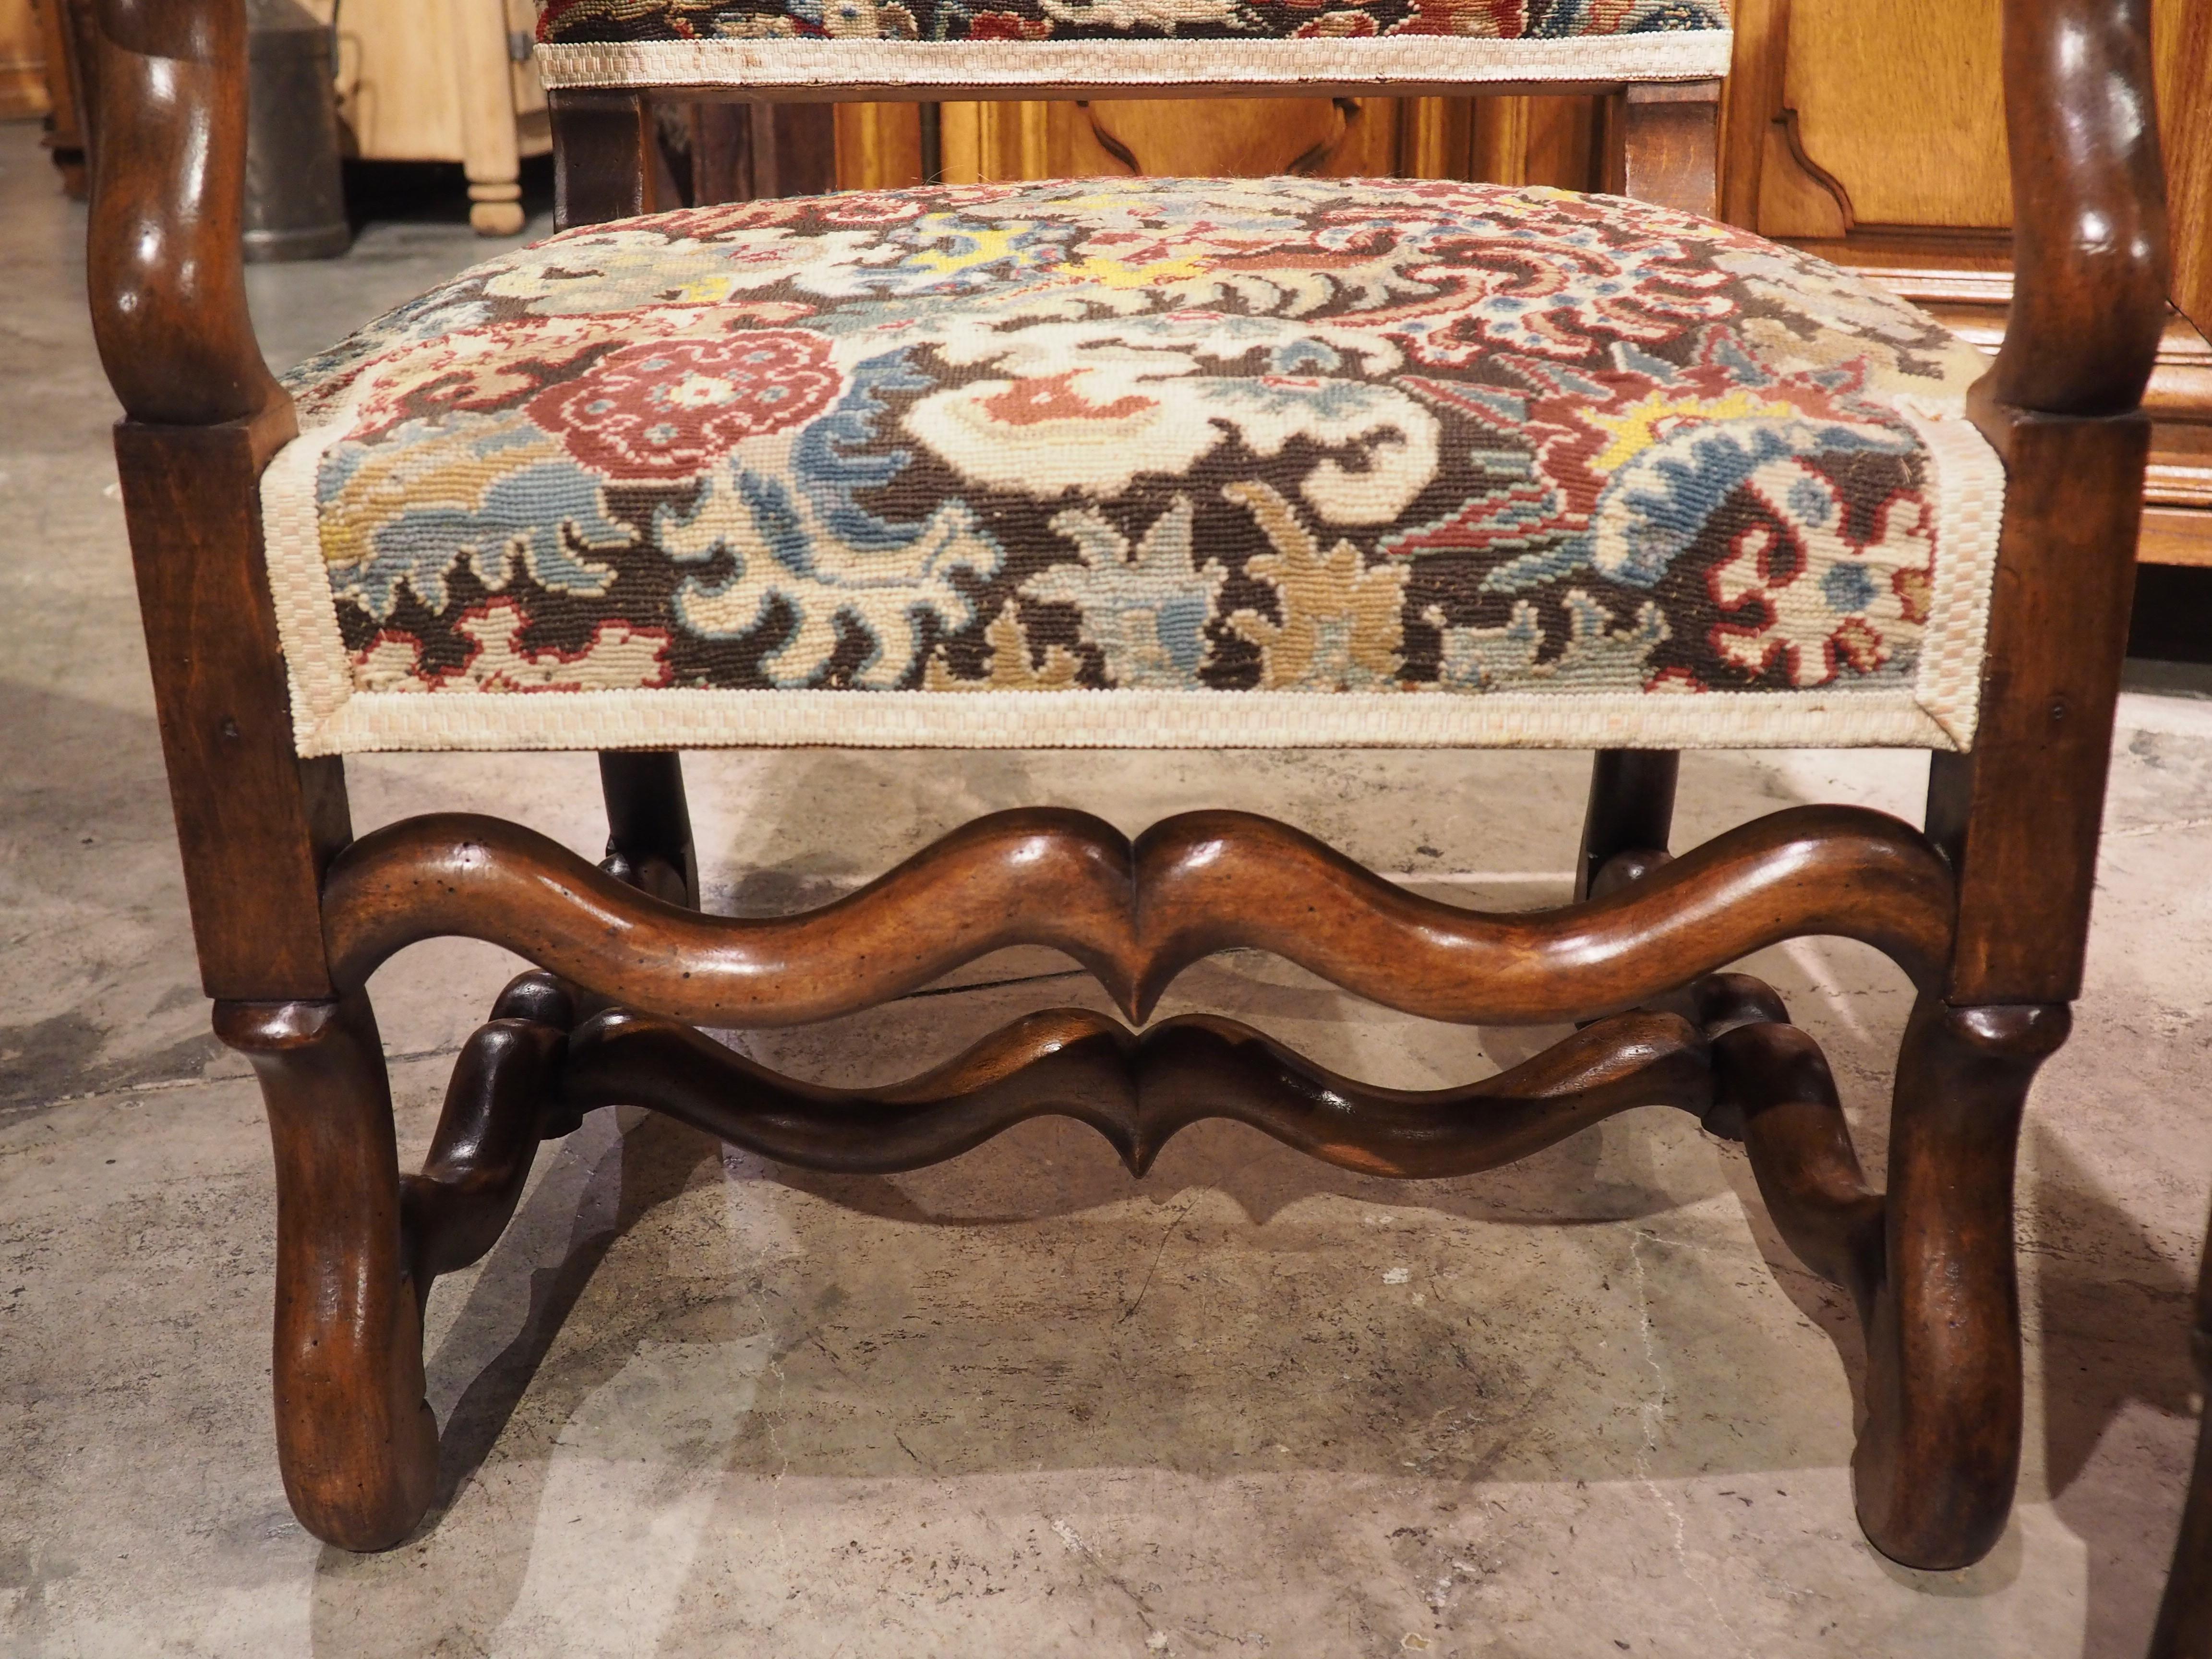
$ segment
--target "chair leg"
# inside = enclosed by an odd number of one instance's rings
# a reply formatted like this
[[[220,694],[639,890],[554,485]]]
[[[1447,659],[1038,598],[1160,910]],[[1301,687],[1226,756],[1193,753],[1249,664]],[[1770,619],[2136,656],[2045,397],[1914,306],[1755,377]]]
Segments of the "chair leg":
[[[425,1513],[435,1490],[439,1430],[425,1399],[418,1297],[405,1267],[391,1099],[380,1038],[365,995],[331,1002],[217,1003],[216,1034],[251,1061],[261,1083],[274,1145],[279,1205],[274,1382],[280,1466],[290,1504],[305,1528],[325,1541],[353,1551],[380,1550],[403,1540]]]
[[[670,902],[696,909],[700,904],[696,864],[679,755],[670,751],[607,751],[599,756],[600,775],[611,832],[605,868],[617,878]]]
[[[2022,1377],[2012,1211],[2015,1148],[2025,1097],[2039,1066],[2064,1042],[2071,1018],[2066,1004],[1956,1007],[1927,998],[1915,1009],[1902,1044],[1893,1099],[1887,1199],[1885,1271],[1868,1316],[1868,1417],[1853,1461],[1857,1513],[1868,1538],[1887,1556],[1917,1569],[1948,1570],[1972,1565],[1993,1547],[2009,1516],[2021,1449]]]
[[[1679,755],[1667,750],[1601,750],[1595,757],[1583,837],[1576,864],[1576,898],[1591,897],[1598,874],[1613,857],[1623,853],[1665,854],[1668,845],[1679,768]]]
[[[1607,160],[1607,189],[1657,205],[1710,218],[1720,211],[1718,178],[1720,81],[1635,85],[1618,98],[1611,115],[1612,147]]]

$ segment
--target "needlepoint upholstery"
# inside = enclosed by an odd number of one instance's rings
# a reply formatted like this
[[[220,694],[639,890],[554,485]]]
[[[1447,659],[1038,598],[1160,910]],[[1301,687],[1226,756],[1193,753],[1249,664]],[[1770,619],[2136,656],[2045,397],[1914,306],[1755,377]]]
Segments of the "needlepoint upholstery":
[[[1309,744],[1722,746],[1970,744],[2002,486],[2001,465],[1962,413],[1980,356],[1914,309],[1826,263],[1705,220],[1617,198],[1448,182],[1271,179],[1016,184],[839,195],[689,210],[571,232],[488,262],[392,313],[289,375],[303,428],[264,477],[266,543],[302,750],[790,744],[1194,746]]]
[[[993,0],[979,6],[966,0],[542,0],[537,56],[548,87],[701,85],[1022,84],[1026,85],[1289,82],[1626,81],[1717,77],[1729,72],[1732,38],[1724,0]]]

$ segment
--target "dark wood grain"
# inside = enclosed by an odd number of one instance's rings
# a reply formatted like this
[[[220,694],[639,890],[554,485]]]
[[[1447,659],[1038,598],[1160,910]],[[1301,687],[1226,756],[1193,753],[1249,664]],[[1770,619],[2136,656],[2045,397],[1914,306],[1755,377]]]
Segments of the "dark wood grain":
[[[654,202],[651,191],[655,172],[648,167],[650,102],[642,94],[619,91],[562,90],[548,94],[549,112],[555,141],[556,225],[559,230],[618,220],[678,204]]]
[[[350,1550],[376,1550],[400,1541],[422,1517],[434,1492],[438,1425],[424,1398],[418,1296],[404,1266],[391,1101],[379,1036],[365,999],[337,1001],[217,1004],[216,1034],[251,1062],[261,1083],[276,1156],[277,1249],[273,1376],[279,1461],[291,1509],[313,1535]]]
[[[1679,754],[1663,750],[1605,750],[1595,757],[1583,833],[1575,867],[1577,899],[1589,898],[1600,871],[1623,854],[1663,854],[1668,851],[1679,774]],[[1647,860],[1638,868],[1638,873],[1656,860]]]
[[[399,1182],[405,1260],[418,1299],[426,1299],[434,1279],[470,1265],[490,1249],[513,1215],[541,1140],[574,1130],[577,1116],[557,1098],[558,1076],[577,1011],[568,988],[547,975],[533,972],[510,982],[495,1005],[492,1019],[470,1036],[458,1057],[422,1169]]]
[[[698,872],[680,757],[669,751],[611,751],[599,755],[602,791],[609,818],[610,837],[603,871],[669,903],[693,909],[699,908]]]
[[[2136,409],[2154,363],[2165,319],[2171,269],[2148,0],[2005,0],[2003,64],[2014,202],[2014,295],[2006,337],[1987,384],[1995,402],[2045,413],[2096,416]]]
[[[612,1009],[579,1027],[561,1086],[579,1109],[622,1103],[663,1111],[765,1158],[817,1170],[887,1175],[944,1161],[1029,1118],[1055,1114],[1088,1123],[1109,1141],[1133,1174],[1142,1175],[1175,1133],[1206,1117],[1239,1121],[1322,1161],[1375,1176],[1429,1178],[1480,1172],[1527,1156],[1606,1117],[1640,1105],[1671,1105],[1703,1115],[1711,1093],[1704,1037],[1676,1014],[1634,1012],[1595,1024],[1503,1074],[1461,1088],[1422,1092],[1374,1088],[1329,1073],[1237,1022],[1199,1015],[1170,1021],[1138,1036],[1104,1017],[1074,1009],[1030,1015],[925,1075],[878,1090],[840,1091],[794,1083],[673,1021]]]
[[[242,234],[245,151],[244,0],[98,0],[97,76],[102,91],[88,253],[88,282],[95,340],[112,387],[133,421],[185,427],[258,420],[264,453],[292,431],[289,402],[268,370],[253,333],[243,283]]]
[[[295,755],[284,668],[264,564],[254,482],[264,460],[263,434],[244,422],[204,428],[149,428],[125,421],[115,431],[118,466],[158,717],[204,988],[212,998],[275,1000],[330,997],[319,915],[319,885],[330,858],[351,838],[342,763],[337,758],[301,760]]]
[[[129,422],[118,453],[196,936],[220,1036],[252,1060],[268,1103],[280,1193],[276,1373],[280,1455],[294,1508],[315,1534],[351,1549],[388,1546],[417,1523],[434,1479],[434,1427],[422,1402],[419,1304],[432,1277],[482,1253],[510,1215],[538,1141],[605,1100],[658,1104],[775,1155],[836,1169],[907,1168],[1043,1109],[1094,1121],[1139,1170],[1184,1121],[1224,1114],[1347,1167],[1408,1175],[1487,1167],[1625,1105],[1665,1099],[1743,1139],[1778,1228],[1813,1267],[1850,1285],[1868,1325],[1868,1424],[1853,1464],[1862,1523],[1879,1549],[1922,1568],[1965,1565],[2002,1531],[2018,1459],[2021,1380],[2011,1234],[2012,1162],[2022,1100],[2079,988],[2146,442],[2136,406],[2158,344],[2167,258],[2143,0],[2006,0],[2019,281],[2004,346],[1972,403],[2009,476],[1978,733],[1971,753],[1935,759],[1927,834],[1856,808],[1795,806],[1668,859],[1671,757],[1607,757],[1597,764],[1574,906],[1535,915],[1484,915],[1409,895],[1292,829],[1243,813],[1186,813],[1130,842],[1095,818],[1044,810],[971,823],[847,900],[799,916],[747,921],[702,916],[680,769],[671,756],[603,759],[613,845],[605,871],[516,825],[452,815],[406,821],[349,846],[341,768],[293,756],[283,672],[262,569],[256,479],[295,422],[252,337],[239,258],[244,132],[244,0],[97,0],[101,121],[88,271],[96,337]],[[910,1085],[837,1097],[769,1076],[676,1024],[786,1025],[860,1010],[1014,943],[1066,951],[1140,1021],[1180,970],[1217,950],[1266,949],[1376,1002],[1455,1022],[1601,1021],[1489,1084],[1426,1096],[1379,1091],[1321,1073],[1255,1033],[1211,1018],[1170,1022],[1139,1038],[1091,1015],[1044,1014]],[[1765,986],[1710,971],[1749,951],[1803,933],[1839,933],[1887,951],[1922,992],[1899,1062],[1886,1196],[1866,1187],[1823,1060]],[[409,942],[453,933],[504,945],[562,977],[525,975],[464,1050],[427,1167],[400,1181],[387,1085],[362,981]],[[652,95],[613,90],[554,95],[559,222],[585,226],[672,205]],[[1711,212],[1711,87],[1628,91],[1612,106],[1620,187],[1669,206]],[[677,105],[726,98],[1101,96],[1106,88],[678,88]],[[1466,91],[1381,84],[1300,88],[1312,95]]]
[[[1633,85],[1624,91],[1613,112],[1613,125],[1619,134],[1619,179],[1607,182],[1623,195],[1708,218],[1718,216],[1719,206],[1720,81]]]
[[[1939,975],[1948,949],[1953,894],[1944,863],[1916,830],[1864,808],[1791,808],[1729,832],[1614,895],[1559,911],[1487,915],[1408,894],[1295,830],[1247,813],[1195,812],[1164,821],[1132,844],[1102,820],[1057,809],[1007,812],[975,821],[854,894],[795,918],[744,920],[700,916],[634,892],[546,838],[496,819],[453,814],[406,820],[363,837],[333,865],[323,902],[331,958],[340,985],[353,988],[398,950],[425,938],[459,935],[495,942],[613,1001],[707,1026],[763,1027],[818,1021],[901,995],[993,949],[1033,944],[1062,950],[1091,971],[1133,1018],[1141,1021],[1181,969],[1222,949],[1271,951],[1370,1000],[1429,1018],[1466,1023],[1540,1024],[1628,1008],[1772,942],[1811,933],[1856,938],[1884,951],[1923,984]]]
[[[1750,1166],[1776,1228],[1793,1252],[1815,1273],[1852,1291],[1863,1321],[1869,1317],[1883,1270],[1885,1214],[1883,1196],[1867,1184],[1825,1055],[1809,1035],[1778,1017],[1747,1020],[1713,1035],[1713,1109],[1739,1125]]]
[[[1984,407],[1984,428],[2002,446],[2010,475],[1991,605],[1978,731],[1971,753],[1932,756],[1927,828],[1950,855],[1960,886],[1957,943],[1946,994],[1959,1004],[2070,1001],[2081,990],[2106,780],[2134,584],[2132,554],[2148,426],[2136,416],[2086,422]]]

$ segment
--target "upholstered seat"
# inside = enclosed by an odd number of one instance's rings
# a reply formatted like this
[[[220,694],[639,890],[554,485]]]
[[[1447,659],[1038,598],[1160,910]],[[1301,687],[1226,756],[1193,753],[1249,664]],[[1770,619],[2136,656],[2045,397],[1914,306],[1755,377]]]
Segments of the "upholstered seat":
[[[939,79],[963,84],[1173,84],[1199,78],[1252,84],[1410,77],[1469,83],[1720,76],[1729,70],[1732,36],[1724,0],[998,0],[981,7],[957,0],[541,0],[537,63],[549,87],[675,84],[750,87]]]
[[[1398,744],[1714,746],[1969,744],[2002,489],[2002,468],[1962,411],[1981,358],[1918,312],[1825,263],[1709,222],[1621,199],[1453,183],[1281,180],[1052,183],[898,191],[702,208],[578,230],[476,267],[289,376],[304,428],[264,478],[267,544],[301,750],[806,743],[991,745]]]

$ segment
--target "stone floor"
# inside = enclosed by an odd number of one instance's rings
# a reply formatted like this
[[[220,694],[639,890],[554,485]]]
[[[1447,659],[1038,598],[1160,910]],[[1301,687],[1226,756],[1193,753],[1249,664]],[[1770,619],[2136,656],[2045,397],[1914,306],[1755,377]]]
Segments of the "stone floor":
[[[1088,1130],[1042,1121],[927,1173],[884,1181],[797,1177],[659,1122],[602,1114],[544,1160],[513,1228],[483,1265],[437,1289],[426,1350],[446,1489],[416,1538],[373,1559],[323,1548],[288,1516],[268,1429],[271,1182],[254,1088],[208,1035],[187,933],[82,283],[82,213],[60,201],[28,127],[0,128],[0,1650],[10,1655],[1245,1655],[2108,1656],[2142,1651],[2194,1429],[2186,1306],[2212,1176],[2204,1012],[2212,991],[2212,702],[2134,692],[2123,708],[2088,996],[2035,1094],[2021,1163],[2030,1429],[2016,1519],[1989,1561],[1965,1573],[1919,1575],[1876,1557],[1852,1524],[1846,1470],[1861,1358],[1838,1299],[1778,1243],[1737,1150],[1662,1110],[1634,1112],[1492,1177],[1397,1186],[1329,1171],[1235,1126],[1200,1126],[1133,1183]],[[1130,829],[1196,804],[1269,810],[1428,893],[1496,908],[1564,896],[1584,769],[1575,756],[868,756],[819,752],[696,757],[690,783],[713,902],[763,910],[818,902],[982,810],[1040,801],[1086,806]],[[1190,974],[1175,1001],[1244,1014],[1334,1067],[1407,1085],[1468,1079],[1555,1036],[1389,1018],[1270,960],[1234,957]],[[865,1018],[744,1043],[769,1062],[827,1080],[891,1079],[1031,1008],[1100,1000],[1059,957],[1015,953]],[[288,362],[483,252],[461,227],[377,223],[345,261],[255,272],[255,306],[272,359]],[[362,826],[436,804],[503,810],[587,852],[599,842],[589,759],[374,758],[350,769]],[[1827,1047],[1878,1168],[1885,1068],[1907,1006],[1899,977],[1866,951],[1821,941],[1758,960]],[[376,981],[407,1146],[424,1140],[451,1053],[513,965],[484,946],[415,948]],[[1914,812],[1925,763],[1914,756],[1791,754],[1689,760],[1680,845],[1789,801],[1830,797]]]

